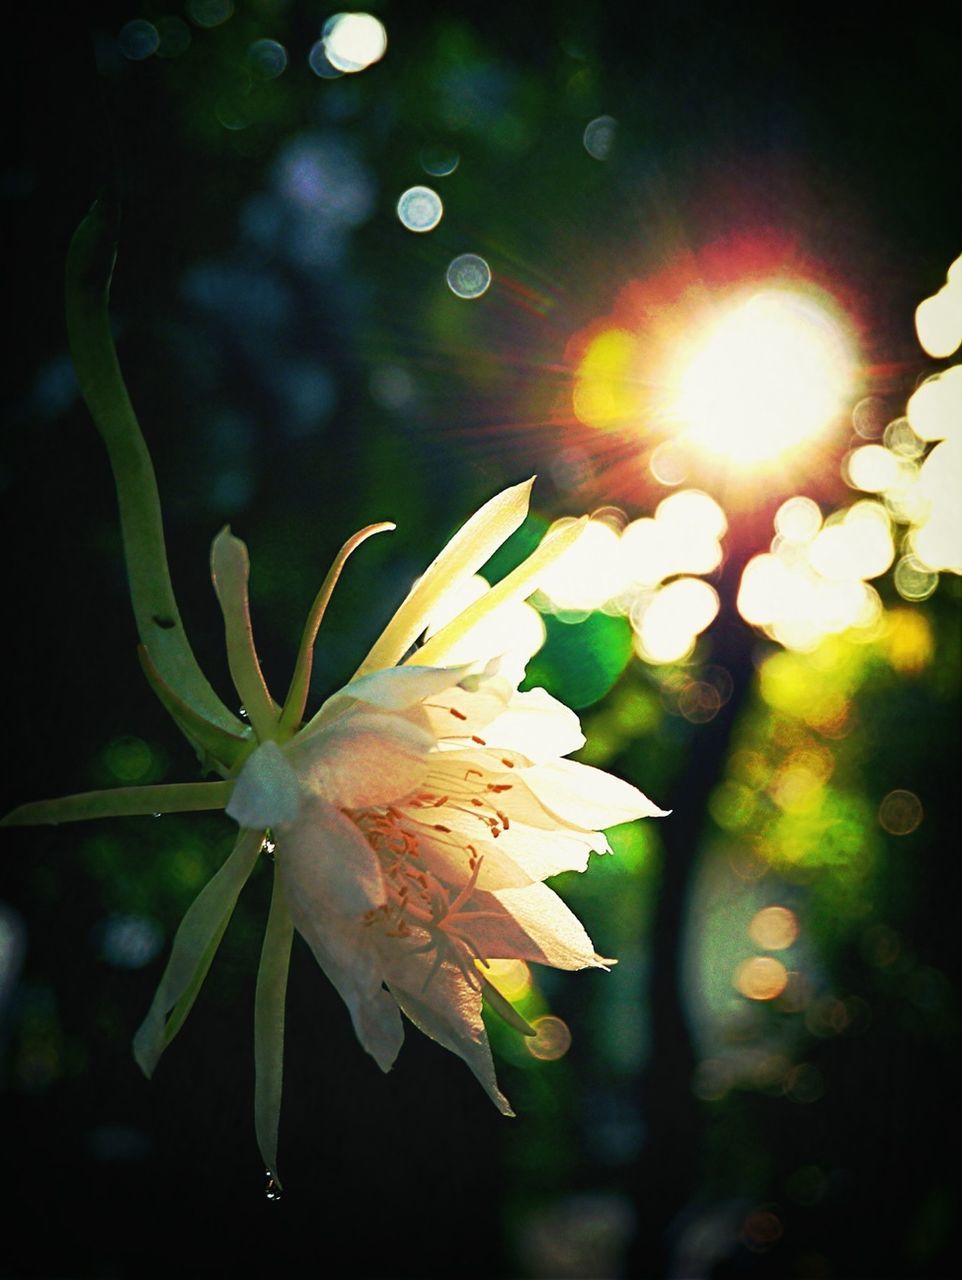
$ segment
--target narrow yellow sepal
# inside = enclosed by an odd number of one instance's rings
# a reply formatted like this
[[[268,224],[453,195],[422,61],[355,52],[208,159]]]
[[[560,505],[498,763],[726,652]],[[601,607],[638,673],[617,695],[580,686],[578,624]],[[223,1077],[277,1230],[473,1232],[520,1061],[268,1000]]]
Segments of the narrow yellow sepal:
[[[525,599],[535,591],[543,574],[576,540],[587,522],[587,517],[583,517],[548,533],[539,546],[525,561],[433,636],[408,659],[409,664],[443,666],[447,655],[470,631],[496,609],[512,601]]]
[[[477,511],[448,543],[413,587],[355,674],[354,678],[397,664],[410,646],[424,629],[437,602],[459,582],[473,575],[524,521],[528,511],[534,477],[499,493]]]

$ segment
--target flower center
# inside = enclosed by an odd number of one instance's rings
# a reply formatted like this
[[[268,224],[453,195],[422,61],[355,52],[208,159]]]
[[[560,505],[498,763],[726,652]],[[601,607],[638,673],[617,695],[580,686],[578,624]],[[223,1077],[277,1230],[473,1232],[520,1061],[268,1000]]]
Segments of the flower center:
[[[393,805],[348,812],[378,857],[387,891],[385,904],[367,912],[363,918],[365,925],[379,928],[386,938],[405,940],[411,955],[423,953],[434,957],[423,984],[425,990],[445,961],[453,964],[473,987],[481,988],[477,964],[487,967],[487,959],[472,933],[473,921],[497,917],[498,912],[464,909],[476,888],[484,856],[471,844],[457,837],[448,826],[412,817]],[[426,836],[465,853],[467,879],[455,896],[426,865],[419,841]],[[423,791],[405,803],[411,809],[439,809],[451,803],[452,796]],[[478,813],[492,834],[498,834],[508,824],[504,815],[482,815],[473,808],[465,812]],[[412,829],[412,824],[422,829],[420,833]]]

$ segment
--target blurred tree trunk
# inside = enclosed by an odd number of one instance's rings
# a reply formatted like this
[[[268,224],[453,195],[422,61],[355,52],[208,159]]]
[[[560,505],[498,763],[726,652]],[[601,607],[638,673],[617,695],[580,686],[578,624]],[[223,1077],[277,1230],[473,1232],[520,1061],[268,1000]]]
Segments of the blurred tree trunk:
[[[665,852],[649,944],[648,986],[644,996],[650,1018],[651,1054],[641,1080],[644,1145],[631,1182],[636,1211],[636,1235],[627,1260],[626,1275],[664,1280],[692,1280],[675,1274],[672,1261],[677,1252],[676,1221],[697,1192],[701,1180],[705,1126],[701,1105],[692,1093],[691,1080],[696,1061],[685,1014],[682,967],[688,901],[697,870],[711,792],[721,779],[734,730],[754,684],[753,633],[737,612],[737,593],[744,566],[753,555],[766,550],[780,496],[735,520],[729,536],[732,549],[717,582],[721,608],[711,631],[711,663],[725,668],[732,681],[730,697],[711,721],[694,729],[685,762],[668,801],[673,814],[658,828]]]

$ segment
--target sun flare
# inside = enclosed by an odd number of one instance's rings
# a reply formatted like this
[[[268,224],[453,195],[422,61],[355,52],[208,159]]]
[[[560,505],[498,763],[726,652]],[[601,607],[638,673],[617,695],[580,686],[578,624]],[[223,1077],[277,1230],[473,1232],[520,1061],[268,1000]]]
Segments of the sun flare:
[[[827,308],[803,292],[788,288],[770,288],[744,298],[725,311],[687,360],[681,372],[672,417],[677,421],[679,433],[692,447],[742,468],[767,464],[822,434],[844,407],[853,383],[854,360],[848,335]]]

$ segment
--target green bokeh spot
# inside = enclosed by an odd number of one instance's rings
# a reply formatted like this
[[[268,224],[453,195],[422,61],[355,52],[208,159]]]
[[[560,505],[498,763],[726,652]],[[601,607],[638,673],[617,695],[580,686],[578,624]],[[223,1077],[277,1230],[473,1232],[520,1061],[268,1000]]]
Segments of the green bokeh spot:
[[[480,571],[490,584],[495,584],[516,568],[538,548],[549,527],[548,523],[543,517],[529,513],[522,525],[510,536],[482,567]]]
[[[619,825],[607,830],[606,834],[613,854],[593,860],[591,864],[607,873],[619,874],[638,872],[649,865],[651,853],[651,841],[648,828],[642,823],[636,821]]]
[[[111,781],[125,785],[155,782],[163,775],[163,762],[159,754],[150,745],[138,737],[125,736],[112,740],[102,751],[102,766]]]
[[[550,616],[545,617],[548,640],[528,665],[524,689],[541,686],[569,706],[579,710],[598,701],[609,691],[624,671],[632,654],[631,627],[625,618],[594,612],[583,621],[575,624],[566,624]]]

